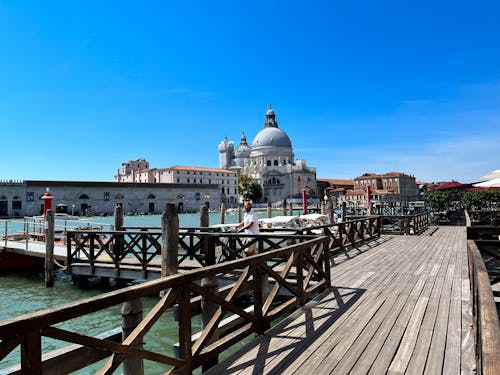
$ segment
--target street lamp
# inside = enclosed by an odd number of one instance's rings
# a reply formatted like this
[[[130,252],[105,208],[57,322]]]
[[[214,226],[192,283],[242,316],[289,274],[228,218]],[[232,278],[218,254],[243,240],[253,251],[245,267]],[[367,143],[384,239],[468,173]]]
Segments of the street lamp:
[[[75,206],[73,203],[72,208],[72,210],[71,215],[74,216],[74,210]]]

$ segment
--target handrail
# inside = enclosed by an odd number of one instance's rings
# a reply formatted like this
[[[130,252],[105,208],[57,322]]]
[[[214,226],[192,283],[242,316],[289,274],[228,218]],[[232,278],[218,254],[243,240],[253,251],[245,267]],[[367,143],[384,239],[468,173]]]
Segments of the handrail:
[[[475,322],[476,350],[476,357],[478,374],[492,375],[500,373],[500,328],[498,315],[487,270],[477,246],[473,240],[468,240],[467,244],[471,285],[471,291],[473,299],[473,314]]]
[[[327,237],[322,236],[311,240],[247,258],[234,260],[133,286],[69,304],[58,308],[43,310],[0,322],[0,358],[4,357],[17,347],[21,345],[21,373],[42,373],[43,365],[41,361],[42,337],[50,337],[66,342],[78,344],[97,350],[103,350],[113,353],[100,372],[111,373],[126,357],[138,357],[169,365],[183,373],[190,373],[199,366],[212,360],[227,348],[251,334],[262,334],[269,328],[272,321],[281,316],[288,310],[304,304],[310,298],[331,285]],[[143,297],[157,294],[164,291],[163,296],[142,321],[120,345],[53,326],[59,323]],[[180,358],[165,355],[164,347],[159,353],[139,348],[142,339],[152,327],[174,303],[179,306],[179,324]],[[192,339],[192,314],[189,303],[193,296],[201,296],[217,305],[216,311],[197,339]],[[202,279],[237,271],[241,271],[239,278],[225,298],[200,285]],[[249,311],[235,302],[236,296],[244,289],[253,291],[253,309]],[[228,330],[222,330],[220,335],[215,334],[227,313],[235,314],[239,323]],[[273,279],[275,286],[267,293],[262,286],[263,279]],[[289,289],[291,296],[284,300],[276,299],[281,288]],[[267,262],[280,258],[283,262],[279,269],[272,269]]]

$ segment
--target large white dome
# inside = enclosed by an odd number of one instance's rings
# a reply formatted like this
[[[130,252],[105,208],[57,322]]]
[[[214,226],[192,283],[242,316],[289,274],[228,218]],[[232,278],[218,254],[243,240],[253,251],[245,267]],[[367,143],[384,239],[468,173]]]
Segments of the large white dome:
[[[263,147],[282,147],[291,148],[292,146],[291,142],[288,136],[285,132],[280,129],[276,127],[267,127],[260,131],[255,137],[252,144],[252,149]]]

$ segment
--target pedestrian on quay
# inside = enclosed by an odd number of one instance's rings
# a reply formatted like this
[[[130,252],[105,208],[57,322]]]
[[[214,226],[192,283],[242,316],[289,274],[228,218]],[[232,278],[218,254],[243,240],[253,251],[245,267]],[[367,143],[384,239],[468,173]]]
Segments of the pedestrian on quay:
[[[237,231],[238,233],[244,230],[244,234],[258,235],[260,233],[257,214],[252,210],[252,203],[249,201],[245,201],[244,206],[245,212],[243,221],[236,226]],[[246,250],[247,256],[254,255],[258,252],[256,250],[256,242],[252,243]],[[251,241],[251,239],[249,238],[246,240]]]

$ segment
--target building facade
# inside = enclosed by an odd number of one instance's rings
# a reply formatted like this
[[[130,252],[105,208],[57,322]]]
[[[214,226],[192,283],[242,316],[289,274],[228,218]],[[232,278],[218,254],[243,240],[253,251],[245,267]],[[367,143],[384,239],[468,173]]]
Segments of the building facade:
[[[144,159],[136,159],[122,164],[122,167],[114,178],[116,182],[132,183],[150,183],[177,184],[203,186],[204,185],[217,185],[220,192],[219,194],[221,199],[219,203],[223,202],[231,206],[237,205],[238,199],[238,176],[236,171],[217,168],[210,168],[190,166],[174,166],[166,168],[150,168],[149,163]]]
[[[391,172],[384,174],[379,174],[367,173],[354,179],[354,189],[348,190],[337,198],[339,203],[345,201],[348,207],[357,208],[365,207],[367,198],[367,186],[370,185],[371,195],[371,201],[373,205],[384,204],[408,206],[410,202],[420,201],[422,198],[414,176],[398,172]]]
[[[263,200],[274,202],[284,199],[300,198],[303,190],[305,189],[309,197],[318,198],[316,175],[316,168],[308,167],[305,160],[299,159],[295,161],[291,140],[283,130],[279,128],[275,113],[271,106],[266,113],[264,127],[254,138],[250,147],[244,132],[241,137],[239,146],[235,149],[234,143],[226,137],[218,146],[220,167],[224,169],[232,169],[249,176],[261,186],[263,194]]]
[[[0,217],[18,217],[40,215],[43,211],[43,202],[41,198],[47,187],[48,187],[53,197],[53,208],[60,204],[64,204],[68,209],[68,214],[83,215],[102,215],[113,214],[115,205],[121,205],[125,214],[138,213],[162,213],[166,203],[175,203],[179,212],[197,212],[204,203],[213,208],[219,208],[221,200],[221,191],[217,184],[202,184],[134,183],[100,182],[50,181],[28,181],[10,181],[0,182]]]

